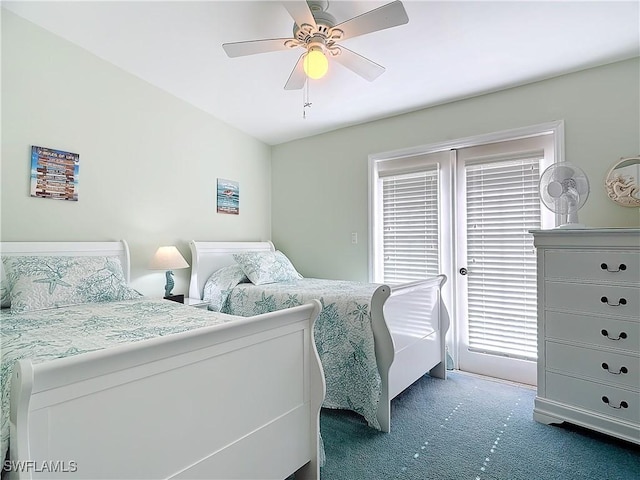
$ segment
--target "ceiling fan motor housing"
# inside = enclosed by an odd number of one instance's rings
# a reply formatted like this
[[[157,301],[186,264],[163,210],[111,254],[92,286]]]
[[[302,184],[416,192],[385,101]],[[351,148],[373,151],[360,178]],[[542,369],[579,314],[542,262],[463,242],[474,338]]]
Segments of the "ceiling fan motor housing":
[[[298,25],[294,22],[293,29],[294,38],[302,44],[301,46],[308,45],[312,43],[320,43],[323,45],[329,46],[339,39],[340,35],[333,34],[332,29],[336,22],[335,17],[326,11],[317,7],[318,2],[309,2],[312,14],[316,23],[316,26],[306,24]],[[322,2],[323,4],[328,5],[328,2]]]

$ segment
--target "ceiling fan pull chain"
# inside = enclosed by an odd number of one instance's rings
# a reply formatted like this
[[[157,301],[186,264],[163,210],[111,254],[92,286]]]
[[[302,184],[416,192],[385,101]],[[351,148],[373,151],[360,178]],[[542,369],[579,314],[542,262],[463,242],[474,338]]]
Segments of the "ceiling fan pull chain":
[[[306,83],[305,88],[303,91],[303,119],[306,119],[306,110],[311,107],[312,103],[310,102],[309,101],[309,83],[308,79],[305,83]]]

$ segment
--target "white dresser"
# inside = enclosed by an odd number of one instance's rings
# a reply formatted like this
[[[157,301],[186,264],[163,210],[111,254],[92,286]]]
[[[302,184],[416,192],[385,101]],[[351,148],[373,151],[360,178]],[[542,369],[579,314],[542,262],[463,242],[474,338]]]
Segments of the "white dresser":
[[[599,229],[565,230],[533,230],[538,262],[538,387],[533,416],[535,420],[547,424],[568,422],[640,444],[640,229]]]

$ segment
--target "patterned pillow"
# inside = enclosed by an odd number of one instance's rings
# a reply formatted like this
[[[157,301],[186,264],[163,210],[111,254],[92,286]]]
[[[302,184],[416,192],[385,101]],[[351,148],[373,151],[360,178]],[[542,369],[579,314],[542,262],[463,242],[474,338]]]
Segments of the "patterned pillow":
[[[248,279],[239,265],[236,264],[224,267],[218,270],[211,275],[205,284],[203,294],[203,300],[208,301],[208,310],[221,312],[231,291],[235,286],[241,283],[248,283]]]
[[[118,257],[93,256],[76,257],[66,256],[18,256],[3,258],[4,267],[11,287],[11,309],[12,313],[46,309],[75,304],[105,302],[140,298],[141,294],[127,286],[120,261]]]
[[[7,308],[11,306],[10,291],[11,289],[7,278],[5,274],[5,270],[3,266],[2,262],[0,262],[0,308]]]
[[[302,278],[288,259],[281,251],[274,252],[251,252],[235,254],[233,256],[248,278],[253,284],[257,285],[282,282],[290,282]]]

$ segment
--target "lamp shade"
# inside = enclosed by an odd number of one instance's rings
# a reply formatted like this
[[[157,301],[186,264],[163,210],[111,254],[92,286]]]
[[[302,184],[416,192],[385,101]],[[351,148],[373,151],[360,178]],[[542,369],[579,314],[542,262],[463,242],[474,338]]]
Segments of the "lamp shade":
[[[153,270],[170,270],[186,268],[190,266],[175,246],[163,246],[158,248],[150,263],[149,268]]]

